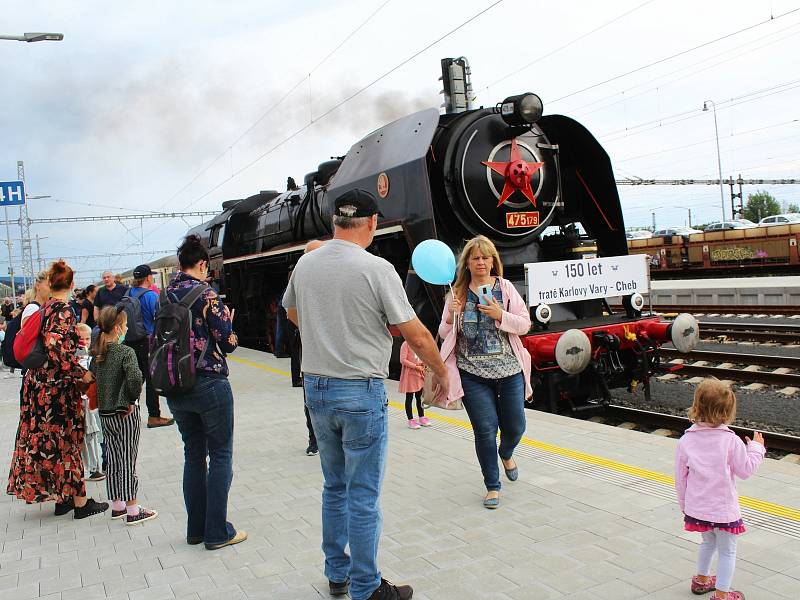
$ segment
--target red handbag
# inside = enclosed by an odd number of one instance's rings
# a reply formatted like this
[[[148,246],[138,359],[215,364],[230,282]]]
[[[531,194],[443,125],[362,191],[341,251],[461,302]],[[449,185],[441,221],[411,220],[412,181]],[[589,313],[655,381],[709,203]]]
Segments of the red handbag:
[[[88,405],[90,410],[97,410],[97,392],[96,381],[92,381],[89,385],[85,393],[89,401]]]
[[[47,361],[47,355],[44,347],[43,334],[44,320],[42,317],[42,310],[40,309],[27,318],[25,322],[15,337],[13,347],[14,357],[25,369],[33,369],[41,367]]]

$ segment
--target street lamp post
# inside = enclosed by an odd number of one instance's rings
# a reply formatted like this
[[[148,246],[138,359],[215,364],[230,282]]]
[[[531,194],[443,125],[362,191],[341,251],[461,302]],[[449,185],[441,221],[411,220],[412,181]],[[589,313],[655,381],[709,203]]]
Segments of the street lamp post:
[[[676,204],[676,208],[678,208],[683,209],[688,211],[688,227],[692,229],[692,223],[691,218],[692,220],[691,211],[692,213],[691,208],[682,206],[677,206]]]
[[[0,35],[0,40],[6,40],[27,42],[52,41],[62,41],[65,36],[61,33],[48,33],[36,32],[34,33],[25,33],[21,36],[17,35]]]
[[[703,111],[708,111],[708,104],[711,104],[713,111],[715,131],[716,147],[717,151],[720,194],[722,217],[722,222],[725,222],[725,209],[724,192],[721,167],[721,158],[719,142],[718,127],[716,115],[716,104],[711,100],[705,100],[703,106]],[[734,217],[732,208],[732,218]]]

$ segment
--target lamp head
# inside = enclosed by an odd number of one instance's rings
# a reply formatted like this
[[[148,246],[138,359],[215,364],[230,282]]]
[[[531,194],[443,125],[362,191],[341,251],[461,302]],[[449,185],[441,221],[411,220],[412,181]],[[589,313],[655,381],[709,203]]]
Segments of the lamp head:
[[[506,123],[511,126],[526,126],[534,124],[543,115],[543,105],[541,100],[536,94],[530,93],[525,93],[506,98],[500,105],[499,110],[501,116]]]

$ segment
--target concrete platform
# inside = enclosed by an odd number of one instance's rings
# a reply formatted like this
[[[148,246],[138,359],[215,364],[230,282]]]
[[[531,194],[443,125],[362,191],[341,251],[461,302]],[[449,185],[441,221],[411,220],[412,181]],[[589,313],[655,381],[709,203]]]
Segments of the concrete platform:
[[[482,508],[483,487],[465,412],[429,411],[433,428],[408,430],[395,382],[388,382],[391,403],[389,460],[383,495],[384,524],[380,561],[386,579],[415,585],[415,600],[485,599],[500,600],[651,598],[665,600],[691,597],[688,584],[694,565],[699,535],[684,533],[670,477],[676,440],[533,412],[528,413],[528,432],[516,456],[521,475],[517,483],[503,482],[501,507],[494,512]],[[0,599],[42,598],[62,600],[105,598],[133,600],[262,598],[275,600],[328,598],[320,545],[320,471],[318,458],[305,456],[306,437],[301,390],[289,386],[288,361],[243,348],[230,357],[236,406],[235,471],[228,518],[251,535],[245,543],[213,552],[185,544],[185,516],[181,492],[182,447],[176,428],[143,429],[139,460],[140,502],[159,511],[158,520],[131,527],[102,515],[81,521],[52,515],[53,504],[31,505],[0,495]],[[735,585],[751,599],[800,598],[800,466],[766,459],[758,475],[740,484],[749,532],[741,538]],[[0,465],[6,470],[18,420],[18,377],[0,380]],[[92,496],[105,498],[105,484],[87,484]]]

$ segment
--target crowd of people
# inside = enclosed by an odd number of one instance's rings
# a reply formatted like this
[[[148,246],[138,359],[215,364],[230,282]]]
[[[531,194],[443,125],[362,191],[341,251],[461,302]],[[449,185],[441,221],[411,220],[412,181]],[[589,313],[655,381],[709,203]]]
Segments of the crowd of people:
[[[492,241],[480,235],[466,242],[457,262],[456,280],[445,300],[438,333],[442,341],[440,348],[408,302],[400,276],[389,262],[368,252],[379,222],[377,200],[368,192],[353,189],[334,200],[333,239],[312,242],[292,270],[280,304],[285,308],[293,357],[293,385],[302,385],[310,454],[319,455],[322,473],[322,547],[330,594],[360,600],[409,600],[414,594],[410,585],[393,585],[381,576],[377,557],[382,521],[380,498],[388,447],[388,399],[385,383],[394,340],[386,325],[395,326],[402,334],[400,392],[406,394],[406,414],[411,430],[431,425],[420,396],[428,369],[432,388],[449,402],[462,404],[473,428],[475,451],[486,491],[481,504],[492,511],[500,507],[500,467],[510,483],[521,476],[513,455],[526,429],[525,400],[531,397],[531,358],[519,339],[531,326],[528,308],[512,283],[503,277],[502,260]],[[23,324],[37,314],[45,362],[24,371],[20,400],[20,415],[7,492],[29,503],[55,501],[55,515],[72,513],[77,520],[108,511],[109,504],[87,497],[86,481],[105,481],[112,518],[134,525],[157,517],[157,511],[139,505],[136,466],[141,430],[139,398],[144,387],[150,428],[174,424],[160,415],[158,374],[160,352],[186,352],[194,367],[191,380],[163,394],[184,444],[183,495],[187,515],[186,542],[214,550],[245,541],[248,535],[227,520],[227,506],[233,471],[234,402],[226,356],[238,346],[230,311],[208,283],[209,257],[198,236],[188,235],[178,250],[180,269],[166,290],[153,289],[152,271],[146,264],[135,268],[130,289],[105,272],[101,288],[90,286],[73,298],[73,270],[62,260],[37,276],[25,307],[16,315],[4,305],[0,332],[18,315]],[[700,532],[703,539],[690,591],[735,600],[744,596],[731,588],[738,536],[745,531],[733,478],[754,474],[766,452],[761,434],[742,443],[727,426],[736,414],[736,399],[729,385],[711,379],[698,385],[690,415],[695,422],[679,442],[676,458],[676,488],[686,531]],[[189,348],[158,346],[167,333],[158,325],[168,304],[173,319],[185,318]],[[719,555],[717,576],[711,576],[710,567],[714,552]]]

